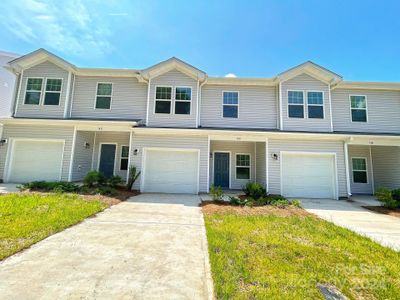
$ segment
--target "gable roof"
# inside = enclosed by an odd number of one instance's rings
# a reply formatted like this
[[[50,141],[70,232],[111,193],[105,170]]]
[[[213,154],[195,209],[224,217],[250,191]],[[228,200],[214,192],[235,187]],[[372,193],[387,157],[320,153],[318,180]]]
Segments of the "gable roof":
[[[140,72],[143,77],[147,80],[165,73],[171,70],[176,69],[197,80],[203,81],[207,77],[206,73],[183,61],[175,57],[171,57],[171,58],[145,69]]]
[[[334,85],[342,81],[342,76],[339,75],[315,63],[311,61],[307,61],[303,63],[277,75],[276,78],[279,82],[285,81],[304,73],[309,75],[324,82],[329,84]]]

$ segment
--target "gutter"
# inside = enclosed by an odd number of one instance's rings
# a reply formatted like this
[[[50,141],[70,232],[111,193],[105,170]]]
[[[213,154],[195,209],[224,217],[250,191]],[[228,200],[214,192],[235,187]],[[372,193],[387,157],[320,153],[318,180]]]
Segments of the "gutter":
[[[198,93],[197,110],[197,122],[196,127],[198,127],[200,126],[201,114],[201,103],[202,95],[201,90],[203,86],[207,83],[208,79],[207,74],[205,78],[205,79],[198,87]]]

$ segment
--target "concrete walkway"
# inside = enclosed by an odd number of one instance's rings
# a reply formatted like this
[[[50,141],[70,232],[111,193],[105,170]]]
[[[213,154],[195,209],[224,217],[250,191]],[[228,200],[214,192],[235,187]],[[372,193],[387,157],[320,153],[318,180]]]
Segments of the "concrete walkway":
[[[301,199],[302,207],[308,211],[322,218],[335,224],[349,229],[360,234],[368,237],[384,246],[390,247],[396,251],[400,251],[400,219],[392,216],[376,213],[361,207],[362,205],[366,205],[366,203],[356,201],[354,202],[350,202],[343,200],[321,200]]]
[[[20,184],[6,183],[0,183],[0,194],[9,193],[17,192],[19,191],[17,187]]]
[[[203,216],[198,205],[199,197],[192,195],[167,195],[145,194],[133,198],[129,201],[114,206],[97,216],[46,239],[26,250],[7,259],[0,263],[0,299],[212,299],[212,284],[209,266],[207,246]]]

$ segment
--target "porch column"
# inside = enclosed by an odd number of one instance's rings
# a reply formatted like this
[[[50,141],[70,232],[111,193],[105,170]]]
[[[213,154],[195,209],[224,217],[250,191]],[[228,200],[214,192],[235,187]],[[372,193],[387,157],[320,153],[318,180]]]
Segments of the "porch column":
[[[266,174],[266,191],[269,192],[269,152],[268,141],[268,137],[265,142],[265,146],[266,162],[266,170],[265,168]]]
[[[349,196],[353,195],[351,194],[350,177],[349,166],[348,149],[348,145],[347,141],[345,142],[344,143],[344,148],[345,162],[346,178],[347,192],[348,196]]]
[[[130,172],[131,161],[132,149],[132,138],[133,132],[132,130],[130,131],[129,146],[128,162],[128,166],[126,180],[126,184],[128,184]]]

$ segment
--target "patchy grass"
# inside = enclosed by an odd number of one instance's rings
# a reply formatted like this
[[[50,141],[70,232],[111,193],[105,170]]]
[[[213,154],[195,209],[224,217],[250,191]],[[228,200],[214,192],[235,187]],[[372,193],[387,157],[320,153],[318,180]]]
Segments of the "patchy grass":
[[[359,235],[309,214],[300,212],[299,208],[284,209],[270,208],[263,212],[251,213],[252,207],[241,211],[237,209],[210,209],[207,204],[204,209],[211,265],[216,297],[220,299],[323,299],[322,295],[316,287],[318,283],[336,286],[344,294],[351,299],[400,299],[400,254]]]
[[[0,196],[0,260],[30,246],[35,243],[80,221],[106,208],[109,205],[101,201],[94,200],[88,201],[77,195],[58,194],[22,193],[13,193]]]

